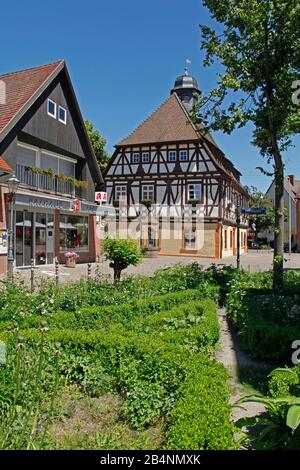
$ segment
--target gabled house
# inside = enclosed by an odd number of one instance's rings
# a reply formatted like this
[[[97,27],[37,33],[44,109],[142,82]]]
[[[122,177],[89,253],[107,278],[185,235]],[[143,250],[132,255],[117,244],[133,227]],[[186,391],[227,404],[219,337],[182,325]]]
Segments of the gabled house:
[[[80,262],[95,261],[99,243],[96,239],[96,227],[95,223],[97,207],[95,203],[95,188],[100,187],[103,181],[95,156],[88,137],[78,103],[65,62],[59,61],[47,65],[0,75],[1,90],[0,111],[0,173],[15,173],[20,183],[15,202],[15,211],[14,256],[17,267],[30,266],[32,259],[35,265],[51,264],[56,257],[62,263],[65,259],[64,254],[68,251],[78,252]],[[7,226],[9,207],[8,200],[7,175],[0,178],[0,272],[6,271],[7,255]]]
[[[248,203],[248,195],[240,181],[240,173],[222,151],[209,133],[203,134],[203,126],[190,123],[189,111],[196,102],[200,93],[196,79],[192,77],[185,71],[184,75],[177,78],[169,98],[130,134],[115,146],[115,151],[104,174],[109,204],[127,206],[127,224],[139,219],[143,205],[156,212],[155,220],[141,221],[137,228],[142,247],[162,255],[168,255],[219,258],[235,254],[237,250],[237,233],[236,212],[237,206],[246,207]],[[241,252],[247,251],[247,220],[242,216],[241,235]],[[187,205],[191,208],[192,220],[187,227],[183,220]],[[167,233],[163,228],[163,222],[169,218],[170,229]],[[202,223],[201,228],[195,223],[201,213]]]

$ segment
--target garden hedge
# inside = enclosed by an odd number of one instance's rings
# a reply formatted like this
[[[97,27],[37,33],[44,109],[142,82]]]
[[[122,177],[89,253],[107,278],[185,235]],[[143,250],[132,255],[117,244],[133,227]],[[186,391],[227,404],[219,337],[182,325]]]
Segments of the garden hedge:
[[[17,324],[21,328],[37,328],[42,320],[47,320],[48,325],[52,327],[65,328],[82,328],[86,329],[93,328],[97,329],[110,326],[112,322],[119,322],[125,324],[128,328],[128,323],[136,320],[138,316],[146,316],[156,312],[167,310],[178,304],[183,304],[189,301],[203,299],[203,291],[193,289],[179,292],[174,292],[158,296],[150,296],[144,299],[136,300],[118,305],[104,306],[94,306],[81,308],[73,312],[67,312],[63,311],[54,313],[49,315],[31,315],[19,318],[17,322],[12,322],[8,321],[0,323],[0,331],[5,330]]]
[[[170,421],[167,433],[167,438],[166,449],[187,450],[225,450],[236,449],[237,447],[233,437],[234,430],[233,426],[230,422],[230,417],[229,392],[226,383],[228,377],[226,369],[220,364],[204,357],[201,361],[197,360],[192,362],[188,376],[178,391],[178,399],[171,413]]]
[[[271,273],[246,274],[242,278],[236,279],[231,284],[227,298],[227,314],[236,328],[244,348],[252,357],[267,361],[291,363],[293,341],[300,339],[300,312],[299,293],[300,277],[287,273],[285,277],[286,284],[282,292],[274,292],[269,286],[271,278]]]

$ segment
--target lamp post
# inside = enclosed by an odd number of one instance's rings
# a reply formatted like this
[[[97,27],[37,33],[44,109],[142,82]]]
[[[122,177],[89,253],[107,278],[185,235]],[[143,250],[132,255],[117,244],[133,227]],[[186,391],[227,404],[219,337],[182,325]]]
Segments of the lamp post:
[[[241,207],[239,202],[238,202],[236,210],[236,214],[237,232],[237,269],[240,269],[240,264],[241,246],[240,240],[241,226]]]
[[[293,192],[292,185],[290,177],[288,177],[289,186],[290,190],[288,196],[288,202],[289,200],[288,209],[288,213],[289,211],[288,218],[288,224],[289,230],[288,228],[289,245],[288,243],[289,251],[289,256],[291,256],[291,249],[292,227],[292,208],[291,204],[292,200],[292,196]]]
[[[13,282],[14,260],[14,250],[13,246],[14,234],[14,212],[15,196],[19,186],[19,181],[14,174],[7,180],[9,193],[10,211],[10,216],[8,234],[8,250],[7,271],[7,275],[8,281],[11,285]]]

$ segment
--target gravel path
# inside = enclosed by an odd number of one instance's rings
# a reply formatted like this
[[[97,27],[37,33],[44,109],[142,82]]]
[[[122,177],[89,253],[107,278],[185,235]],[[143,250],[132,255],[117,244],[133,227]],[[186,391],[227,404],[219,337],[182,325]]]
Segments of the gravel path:
[[[262,373],[266,372],[266,376],[273,367],[261,362],[256,361],[250,358],[246,353],[242,351],[239,345],[238,339],[231,326],[226,315],[226,309],[219,309],[218,314],[221,331],[220,334],[220,339],[219,348],[216,354],[216,359],[220,362],[227,368],[230,377],[229,381],[229,385],[231,392],[231,402],[232,404],[242,397],[256,392],[255,390],[250,388],[247,389],[240,379],[241,373],[246,370],[247,371],[252,370],[254,374],[258,370]],[[233,408],[232,413],[232,418],[234,422],[241,418],[251,417],[262,414],[265,410],[263,405],[256,403],[244,403],[243,408]]]

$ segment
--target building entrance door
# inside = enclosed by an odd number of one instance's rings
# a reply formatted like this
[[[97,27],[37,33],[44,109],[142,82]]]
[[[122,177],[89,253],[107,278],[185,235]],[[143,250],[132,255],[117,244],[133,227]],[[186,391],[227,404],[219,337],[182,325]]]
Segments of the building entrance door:
[[[15,242],[16,250],[16,266],[29,266],[33,255],[33,213],[25,211],[16,211],[16,244]]]
[[[32,258],[34,261],[35,265],[42,265],[52,263],[54,258],[54,215],[45,213],[36,212],[30,212],[23,210],[16,210],[15,252],[16,256],[16,266],[21,267],[30,266]]]
[[[35,216],[35,265],[41,265],[46,264],[47,256],[46,244],[47,222],[47,214],[43,213],[36,213]]]

